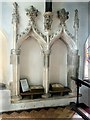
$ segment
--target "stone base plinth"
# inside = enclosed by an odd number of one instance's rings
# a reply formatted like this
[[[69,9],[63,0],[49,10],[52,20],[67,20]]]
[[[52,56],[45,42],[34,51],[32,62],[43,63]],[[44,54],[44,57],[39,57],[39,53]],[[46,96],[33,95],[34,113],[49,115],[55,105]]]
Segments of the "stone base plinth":
[[[19,95],[17,96],[12,96],[11,98],[11,102],[16,102],[21,100],[23,98]]]

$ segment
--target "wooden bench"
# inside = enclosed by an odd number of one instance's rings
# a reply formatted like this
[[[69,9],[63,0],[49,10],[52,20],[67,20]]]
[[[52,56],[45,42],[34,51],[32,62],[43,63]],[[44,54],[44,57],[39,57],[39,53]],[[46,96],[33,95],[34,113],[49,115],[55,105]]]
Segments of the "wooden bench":
[[[51,90],[48,92],[52,94],[50,95],[57,95],[57,94],[61,96],[67,95],[70,91],[71,92],[70,88],[66,87],[63,88],[58,90],[55,90],[51,91]]]
[[[25,92],[22,91],[22,89],[20,89],[20,94],[22,97],[23,98],[29,96],[31,97],[32,100],[36,95],[36,98],[40,97],[38,98],[42,97],[40,96],[44,94],[44,90],[43,86],[39,85],[31,85],[30,88],[30,90]]]
[[[44,94],[43,90],[42,92],[31,92],[27,91],[29,92],[23,92],[19,94],[23,97],[27,96],[31,96],[31,99],[35,98],[33,97],[35,96],[39,97],[37,96],[42,97],[40,96]]]

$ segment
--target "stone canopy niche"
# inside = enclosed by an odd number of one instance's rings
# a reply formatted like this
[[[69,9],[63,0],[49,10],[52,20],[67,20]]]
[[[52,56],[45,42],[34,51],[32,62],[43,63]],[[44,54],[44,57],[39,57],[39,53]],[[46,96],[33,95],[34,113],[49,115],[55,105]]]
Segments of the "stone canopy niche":
[[[21,49],[20,60],[20,78],[27,78],[29,83],[29,85],[43,85],[43,55],[41,51],[41,49],[37,41],[38,40],[33,39],[35,38],[29,37],[22,45],[20,49]]]
[[[18,39],[17,40],[18,23],[18,16],[17,3],[14,3],[14,8],[15,10],[13,14],[13,28],[14,26],[13,48],[11,51],[11,56],[12,60],[11,62],[13,66],[13,82],[12,99],[15,100],[19,100],[20,98],[20,81],[21,77],[25,77],[29,78],[29,83],[32,85],[37,85],[41,84],[44,88],[44,94],[45,98],[46,98],[50,97],[49,92],[49,87],[50,83],[61,83],[63,86],[68,87],[72,90],[72,94],[75,94],[75,90],[76,88],[74,84],[71,80],[71,76],[78,76],[78,68],[79,70],[78,63],[78,57],[77,42],[77,38],[78,22],[77,24],[78,18],[78,12],[76,9],[75,14],[75,19],[74,23],[75,33],[75,37],[72,37],[72,36],[67,29],[65,21],[68,19],[68,14],[70,14],[64,10],[66,9],[61,9],[61,10],[57,12],[58,17],[60,20],[60,29],[53,34],[50,34],[51,26],[52,26],[53,16],[52,12],[45,12],[44,17],[44,28],[47,35],[45,35],[38,30],[36,25],[35,23],[35,19],[38,15],[38,10],[32,6],[30,8],[26,9],[26,15],[28,15],[29,19],[29,24],[25,31],[20,35],[18,35]]]
[[[57,40],[56,40],[51,49],[50,60],[50,83],[60,83],[65,86],[67,86],[67,47],[64,42],[60,39],[59,39]]]

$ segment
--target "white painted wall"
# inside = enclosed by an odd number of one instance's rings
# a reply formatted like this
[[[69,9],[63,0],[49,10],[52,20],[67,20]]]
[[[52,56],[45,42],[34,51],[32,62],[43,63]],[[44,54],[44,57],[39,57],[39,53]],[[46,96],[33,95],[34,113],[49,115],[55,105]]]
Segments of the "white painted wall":
[[[1,67],[0,71],[1,75],[0,73],[0,81],[3,81],[3,77],[2,64],[2,58],[3,57],[1,57],[0,62],[0,69]],[[0,53],[0,57],[1,55],[2,56],[2,41],[1,38],[2,40],[1,34],[0,32],[0,49],[1,47]]]
[[[9,61],[8,48],[8,42],[6,37],[0,30],[0,83],[3,83],[1,82],[8,84],[8,81],[7,81],[9,77],[8,72],[9,74]]]

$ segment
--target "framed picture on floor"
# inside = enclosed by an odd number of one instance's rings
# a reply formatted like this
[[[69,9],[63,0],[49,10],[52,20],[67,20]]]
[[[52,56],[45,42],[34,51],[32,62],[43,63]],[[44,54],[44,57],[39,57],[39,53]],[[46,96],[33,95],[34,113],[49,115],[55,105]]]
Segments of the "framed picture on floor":
[[[28,81],[25,77],[24,79],[21,79],[20,81],[22,92],[25,92],[30,90],[29,86]]]

